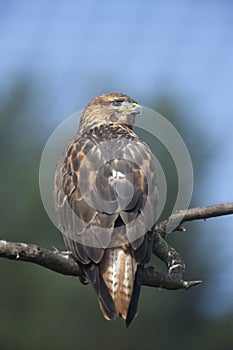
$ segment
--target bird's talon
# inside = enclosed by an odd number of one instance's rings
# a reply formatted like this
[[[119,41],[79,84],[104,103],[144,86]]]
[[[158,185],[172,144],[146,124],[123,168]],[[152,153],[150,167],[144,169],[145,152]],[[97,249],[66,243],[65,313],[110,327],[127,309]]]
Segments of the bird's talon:
[[[186,232],[186,228],[182,225],[179,225],[176,229],[177,231]]]
[[[58,254],[67,259],[68,259],[72,256],[72,252],[70,251],[62,251]]]
[[[83,275],[81,276],[79,276],[79,280],[81,284],[86,285],[90,284],[89,283],[85,276]]]
[[[56,247],[52,246],[52,251],[54,254],[58,254],[59,252],[59,251]]]

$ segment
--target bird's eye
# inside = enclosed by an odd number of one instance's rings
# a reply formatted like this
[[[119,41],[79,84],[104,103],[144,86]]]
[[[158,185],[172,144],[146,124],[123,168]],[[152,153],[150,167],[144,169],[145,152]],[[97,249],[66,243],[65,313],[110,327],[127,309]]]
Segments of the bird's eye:
[[[121,106],[122,102],[124,102],[124,100],[120,99],[116,100],[115,99],[112,103],[113,106]]]

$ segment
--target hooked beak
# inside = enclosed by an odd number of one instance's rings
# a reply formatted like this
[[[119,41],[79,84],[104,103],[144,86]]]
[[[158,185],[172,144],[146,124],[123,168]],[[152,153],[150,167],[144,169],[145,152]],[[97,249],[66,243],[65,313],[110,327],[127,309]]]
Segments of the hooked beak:
[[[122,109],[120,109],[124,112],[129,112],[131,114],[142,114],[142,107],[138,104],[135,102],[131,103],[127,101],[126,101],[122,103]]]
[[[142,106],[136,103],[132,103],[132,113],[135,114],[142,114]]]

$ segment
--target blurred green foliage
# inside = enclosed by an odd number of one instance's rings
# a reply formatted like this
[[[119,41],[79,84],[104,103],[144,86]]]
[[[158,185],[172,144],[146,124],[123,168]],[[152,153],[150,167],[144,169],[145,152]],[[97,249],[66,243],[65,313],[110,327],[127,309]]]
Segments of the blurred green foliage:
[[[120,319],[114,322],[108,322],[104,320],[99,309],[97,300],[90,286],[82,286],[77,279],[60,275],[41,267],[30,264],[0,259],[0,350],[23,349],[92,349],[160,349],[193,349],[229,350],[233,348],[233,317],[212,318],[203,315],[198,305],[205,284],[186,291],[167,291],[144,287],[142,291],[138,316],[129,329],[125,328],[124,322]],[[0,97],[0,148],[1,170],[0,195],[1,239],[34,243],[47,248],[54,246],[60,249],[64,249],[61,235],[49,220],[41,203],[38,181],[38,173],[40,158],[48,134],[45,117],[41,117],[40,113],[44,113],[36,100],[37,96],[32,84],[20,81],[9,94]],[[168,241],[180,251],[187,265],[187,278],[207,278],[211,269],[209,259],[198,254],[197,245],[198,238],[205,230],[204,224],[187,224],[188,232],[172,234]],[[198,138],[200,147],[203,141],[202,136],[194,126],[181,123],[182,109],[173,102],[171,98],[164,96],[156,101],[156,109],[170,120],[179,131],[188,145],[194,165],[198,171],[195,175],[195,188],[198,188],[198,180],[204,165],[203,160],[193,146]],[[169,176],[169,201],[173,203],[176,184],[176,179],[169,170],[169,162],[165,162]],[[152,262],[160,269],[161,264],[153,257]],[[195,194],[193,204],[198,204],[198,198]],[[155,103],[152,98],[150,108]]]

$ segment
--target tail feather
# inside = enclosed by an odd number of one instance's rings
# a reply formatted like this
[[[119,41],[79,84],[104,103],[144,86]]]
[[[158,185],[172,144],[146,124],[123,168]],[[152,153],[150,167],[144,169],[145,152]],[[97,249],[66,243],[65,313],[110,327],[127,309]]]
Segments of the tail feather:
[[[100,270],[104,281],[109,291],[115,305],[116,311],[116,315],[119,315],[126,320],[133,291],[134,282],[134,278],[136,270],[136,263],[131,251],[128,247],[118,247],[106,250],[105,256],[101,264],[101,268]],[[100,302],[101,308],[105,317],[109,319],[108,315],[106,315],[106,311],[101,301]]]
[[[107,287],[99,271],[99,267],[95,264],[91,263],[93,264],[87,265],[86,264],[84,269],[88,279],[91,283],[98,297],[101,308],[104,315],[106,319],[111,320],[115,320],[117,315],[115,305]]]
[[[104,317],[108,320],[114,320],[119,315],[126,320],[126,326],[128,327],[132,321],[136,316],[138,307],[138,303],[143,277],[143,273],[144,269],[143,265],[138,265],[135,260],[134,254],[130,248],[125,246],[107,249],[106,248],[102,261],[98,264],[92,263],[83,266],[87,277],[93,286],[98,297],[100,307]]]
[[[137,314],[139,298],[142,284],[144,271],[144,266],[142,265],[138,265],[137,270],[135,276],[134,284],[133,289],[132,296],[130,302],[126,319],[126,326],[128,327]]]

